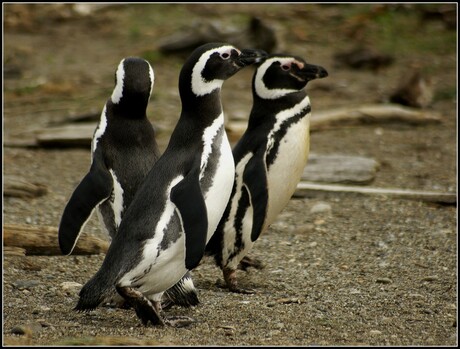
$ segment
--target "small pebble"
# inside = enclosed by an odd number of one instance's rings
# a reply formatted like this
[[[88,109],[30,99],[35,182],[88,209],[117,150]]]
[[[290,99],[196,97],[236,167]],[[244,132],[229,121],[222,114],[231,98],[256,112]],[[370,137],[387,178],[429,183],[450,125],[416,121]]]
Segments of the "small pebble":
[[[37,280],[19,280],[15,282],[14,281],[13,285],[16,289],[21,290],[25,289],[29,289],[36,286],[40,284],[41,283]]]
[[[321,202],[316,204],[310,209],[310,213],[315,214],[331,212],[331,207],[330,205],[326,203]]]
[[[372,330],[368,333],[371,335],[378,335],[382,334],[382,332],[378,330]]]
[[[384,284],[388,284],[392,283],[392,280],[388,278],[379,278],[375,281],[378,283]]]
[[[27,327],[22,325],[18,325],[20,326],[14,326],[11,331],[11,333],[19,335],[31,335],[32,333],[30,329],[30,328]]]
[[[71,290],[77,288],[81,288],[82,286],[82,284],[74,282],[62,282],[60,285],[63,290]]]
[[[438,277],[436,276],[428,276],[426,277],[425,277],[421,280],[423,281],[430,282],[437,281],[438,279]]]

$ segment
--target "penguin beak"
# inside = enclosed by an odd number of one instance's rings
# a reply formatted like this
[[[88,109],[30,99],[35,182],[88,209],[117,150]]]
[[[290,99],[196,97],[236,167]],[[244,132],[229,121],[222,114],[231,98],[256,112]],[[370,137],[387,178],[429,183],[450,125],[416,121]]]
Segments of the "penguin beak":
[[[268,55],[265,51],[256,49],[243,49],[240,54],[236,61],[237,64],[242,67],[256,63],[258,63],[265,59]]]
[[[309,64],[305,64],[303,68],[292,72],[291,74],[300,80],[305,81],[310,81],[315,79],[327,77],[328,73],[325,68],[321,67],[321,66]]]

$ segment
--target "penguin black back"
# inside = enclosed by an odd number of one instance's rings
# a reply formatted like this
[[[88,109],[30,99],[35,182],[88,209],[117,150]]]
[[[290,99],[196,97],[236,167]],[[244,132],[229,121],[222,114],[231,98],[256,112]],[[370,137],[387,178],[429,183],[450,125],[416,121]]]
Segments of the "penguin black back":
[[[115,86],[111,96],[107,101],[103,109],[100,120],[93,136],[91,153],[92,161],[89,171],[76,188],[69,200],[64,210],[59,227],[59,242],[61,250],[66,255],[71,253],[84,226],[96,207],[102,227],[111,238],[116,234],[122,215],[131,202],[138,187],[159,156],[159,152],[155,137],[155,133],[151,123],[147,118],[146,111],[154,83],[154,72],[149,63],[143,59],[135,57],[129,57],[122,60],[119,64],[115,74]]]

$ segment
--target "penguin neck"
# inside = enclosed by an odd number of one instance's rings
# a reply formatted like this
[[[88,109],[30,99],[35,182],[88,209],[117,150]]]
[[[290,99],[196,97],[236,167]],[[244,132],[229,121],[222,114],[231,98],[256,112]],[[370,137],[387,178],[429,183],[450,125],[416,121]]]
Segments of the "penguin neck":
[[[220,87],[213,90],[212,92],[198,96],[193,93],[191,86],[191,79],[190,76],[187,80],[181,79],[179,83],[179,90],[182,106],[181,118],[194,118],[194,122],[204,125],[209,125],[218,117],[222,114],[221,91]]]
[[[111,99],[106,103],[111,106],[114,115],[120,115],[127,116],[131,119],[141,119],[146,118],[146,112],[147,104],[143,99],[139,99],[121,100],[117,103],[113,103]]]
[[[248,124],[248,128],[258,127],[258,125],[265,123],[274,123],[276,115],[284,110],[292,108],[301,103],[306,99],[308,99],[308,96],[305,90],[301,90],[293,93],[286,94],[285,96],[275,99],[264,99],[260,97],[253,91],[253,106],[249,120]]]

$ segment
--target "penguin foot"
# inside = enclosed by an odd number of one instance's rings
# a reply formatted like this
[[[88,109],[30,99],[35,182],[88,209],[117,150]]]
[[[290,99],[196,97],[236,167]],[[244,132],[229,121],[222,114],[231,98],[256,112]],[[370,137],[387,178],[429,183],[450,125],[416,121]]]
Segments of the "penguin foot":
[[[227,286],[230,292],[244,294],[252,294],[256,293],[256,291],[251,289],[245,289],[238,286],[236,275],[236,270],[228,268],[224,268],[223,271],[224,279]]]
[[[239,262],[238,269],[245,271],[250,267],[252,267],[258,270],[260,270],[264,268],[266,266],[260,260],[246,256]]]
[[[148,299],[140,292],[130,287],[121,287],[117,286],[116,288],[119,293],[134,309],[137,315],[145,327],[150,321],[154,325],[164,326],[164,322],[159,313],[160,304],[153,303]]]
[[[179,328],[187,327],[196,322],[196,320],[192,318],[184,316],[173,316],[164,319],[164,323],[172,327]]]

